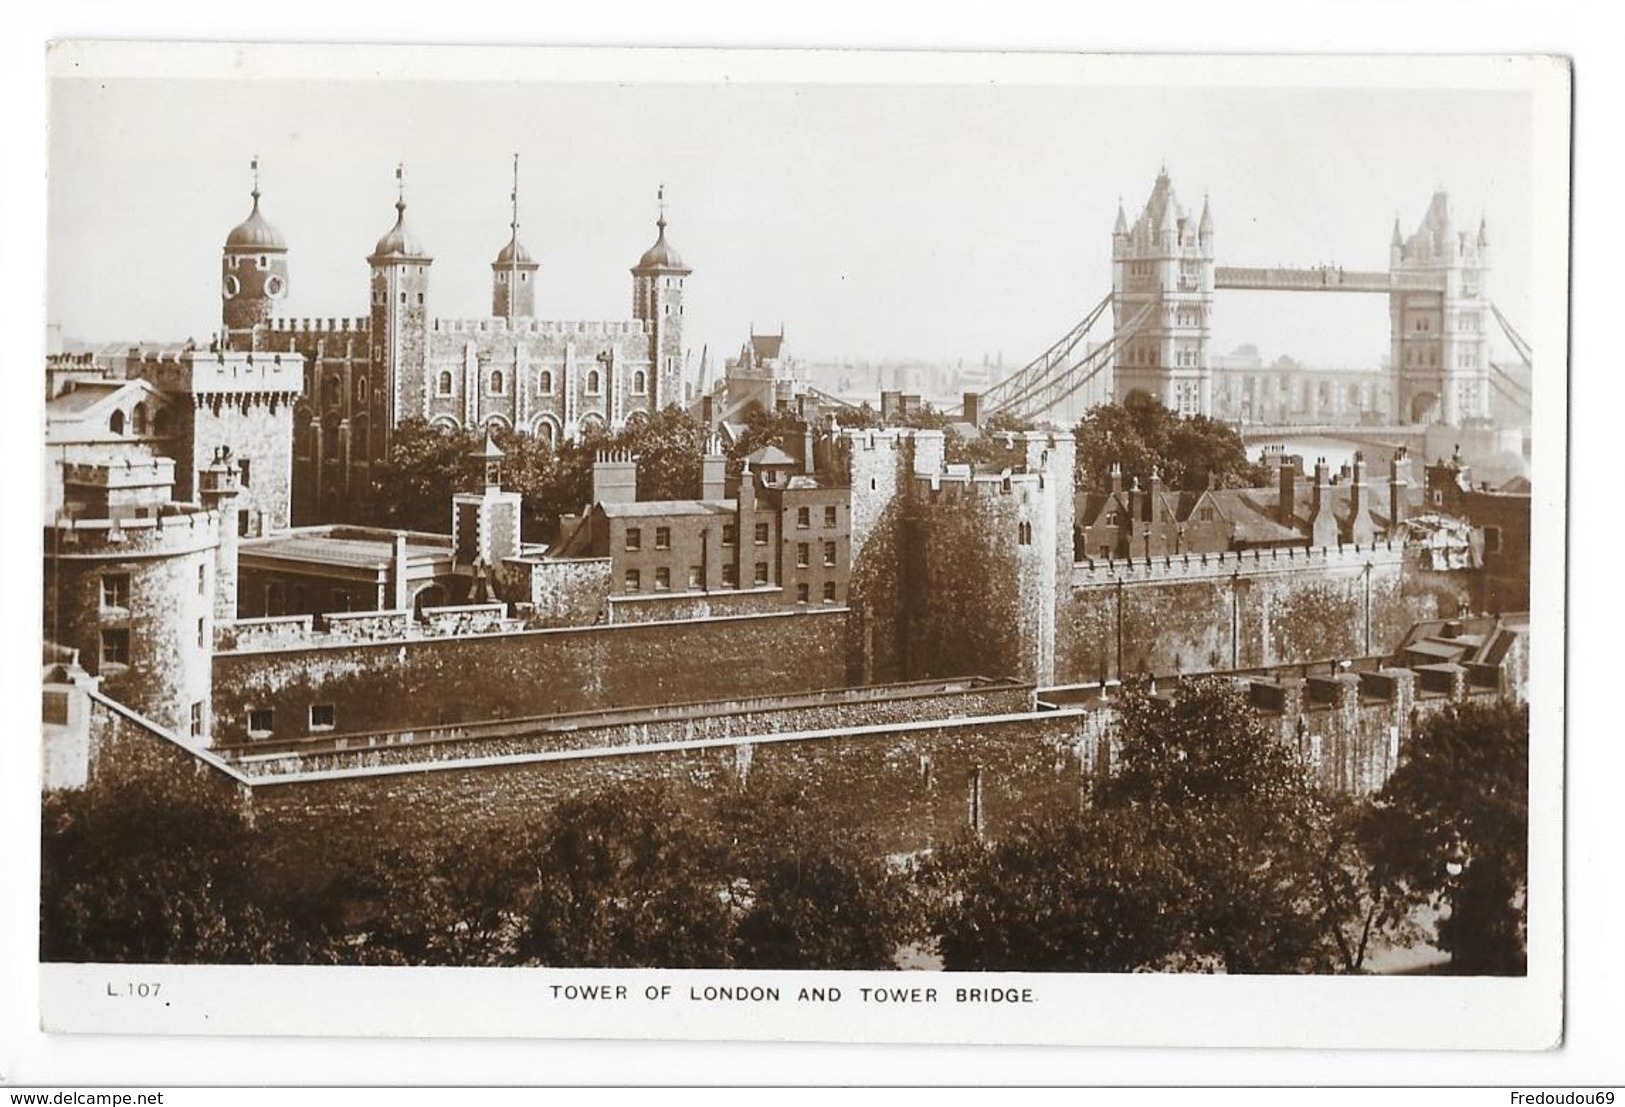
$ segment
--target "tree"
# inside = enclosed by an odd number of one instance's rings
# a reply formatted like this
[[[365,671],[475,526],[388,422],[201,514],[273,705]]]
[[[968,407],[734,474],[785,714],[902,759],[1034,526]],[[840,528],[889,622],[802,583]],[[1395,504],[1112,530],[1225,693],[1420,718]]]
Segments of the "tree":
[[[1270,475],[1265,466],[1249,461],[1240,433],[1223,423],[1204,416],[1182,417],[1139,390],[1132,391],[1121,404],[1102,405],[1092,409],[1076,427],[1077,456],[1076,483],[1079,488],[1104,489],[1112,464],[1120,465],[1125,479],[1137,478],[1143,487],[1148,485],[1151,470],[1156,467],[1168,488],[1199,491],[1212,481],[1221,487],[1249,487],[1269,483]]]
[[[703,828],[661,784],[628,784],[560,804],[536,842],[519,851],[533,876],[522,896],[517,948],[520,956],[534,963],[559,966],[694,968],[728,966],[730,918],[726,892],[728,881],[713,844]]]
[[[696,498],[699,494],[701,462],[711,434],[706,426],[675,405],[671,405],[646,419],[634,421],[611,439],[610,446],[632,452],[638,459],[638,499],[643,500],[675,500]]]
[[[482,475],[470,457],[484,448],[484,430],[444,428],[415,417],[403,421],[394,431],[387,459],[373,468],[370,522],[374,525],[443,534],[450,529],[452,495],[473,489]],[[529,540],[540,540],[550,535],[556,522],[558,495],[569,478],[548,442],[537,437],[499,428],[491,436],[503,453],[503,486],[523,493],[522,529]]]
[[[1178,862],[1155,844],[1143,813],[1112,819],[1094,810],[1022,820],[994,842],[965,837],[938,851],[924,869],[924,881],[933,894],[930,919],[944,967],[951,970],[1013,971],[1124,972],[1178,967],[1178,952],[1191,944],[1180,908],[1192,892]]]
[[[916,934],[918,912],[911,878],[891,868],[873,836],[837,829],[824,813],[808,811],[800,791],[782,789],[766,792],[754,789],[718,805],[716,815],[726,842],[731,897],[735,907],[732,962],[738,968],[777,969],[875,970],[896,968],[895,953]]]
[[[1237,684],[1221,679],[1183,680],[1166,696],[1141,688],[1124,695],[1115,729],[1116,771],[1092,790],[1089,807],[1082,813],[1020,824],[1003,839],[984,845],[961,845],[943,855],[940,880],[946,880],[936,916],[939,947],[950,967],[1088,969],[1094,971],[1221,968],[1228,972],[1309,972],[1358,967],[1343,956],[1343,931],[1360,905],[1345,881],[1351,859],[1334,835],[1336,808],[1315,788],[1297,757],[1261,725]]]
[[[160,796],[135,785],[47,796],[42,806],[41,958],[46,961],[184,963],[249,963],[301,958],[286,925],[259,905],[256,887],[254,834],[238,811],[185,794]]]
[[[1415,903],[1430,902],[1450,909],[1439,925],[1437,944],[1451,955],[1453,970],[1467,974],[1518,975],[1526,971],[1526,905],[1528,841],[1528,706],[1505,703],[1452,705],[1426,721],[1415,732],[1407,758],[1381,791],[1364,832],[1379,882]]]

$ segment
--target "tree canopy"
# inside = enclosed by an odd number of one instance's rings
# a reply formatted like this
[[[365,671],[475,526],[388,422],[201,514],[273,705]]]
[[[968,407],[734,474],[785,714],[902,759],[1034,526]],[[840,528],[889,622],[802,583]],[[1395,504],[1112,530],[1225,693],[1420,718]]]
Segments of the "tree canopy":
[[[704,427],[679,408],[671,406],[613,433],[592,429],[579,440],[551,445],[543,438],[498,427],[491,434],[503,454],[503,485],[523,495],[522,526],[526,539],[537,542],[554,536],[559,515],[578,511],[590,500],[592,464],[601,449],[628,451],[637,458],[639,499],[652,500],[693,498],[699,494],[700,466],[709,435]],[[394,430],[387,460],[374,467],[369,523],[412,530],[443,532],[449,530],[451,495],[471,487],[477,478],[468,456],[483,447],[483,429],[448,429],[411,417]]]
[[[1246,487],[1267,484],[1271,478],[1267,468],[1248,459],[1242,437],[1230,426],[1205,416],[1182,417],[1142,391],[1132,391],[1122,403],[1096,406],[1076,427],[1078,487],[1100,490],[1106,488],[1111,465],[1120,464],[1125,480],[1135,478],[1147,486],[1152,468],[1158,469],[1165,486],[1182,490],[1199,490],[1208,486],[1210,479],[1220,487]]]
[[[1380,792],[1366,828],[1367,847],[1379,881],[1415,902],[1434,902],[1449,909],[1440,924],[1437,945],[1451,955],[1454,971],[1473,974],[1522,974],[1526,967],[1526,909],[1528,849],[1528,705],[1497,703],[1451,705],[1416,728],[1406,759]]]
[[[1229,972],[1306,972],[1350,968],[1338,943],[1339,931],[1358,907],[1337,878],[1346,862],[1332,836],[1335,810],[1312,784],[1302,763],[1257,721],[1237,685],[1220,679],[1182,681],[1166,696],[1141,688],[1126,695],[1115,731],[1117,768],[1092,792],[1090,806],[1076,814],[1024,822],[995,842],[958,844],[939,861],[940,877],[956,893],[942,898],[933,921],[947,968],[1061,969],[1092,971],[1219,969]]]

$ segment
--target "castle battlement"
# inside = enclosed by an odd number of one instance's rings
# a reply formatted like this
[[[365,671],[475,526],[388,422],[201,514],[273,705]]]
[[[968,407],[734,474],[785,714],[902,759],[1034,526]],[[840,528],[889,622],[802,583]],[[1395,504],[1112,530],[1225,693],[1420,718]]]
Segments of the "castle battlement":
[[[943,500],[950,502],[963,499],[1008,497],[1015,495],[1020,488],[1042,488],[1042,478],[1040,473],[1011,472],[1008,476],[997,473],[967,473],[951,471],[945,473],[917,474],[913,477],[918,494],[928,497],[928,503]]]
[[[527,629],[524,620],[508,616],[505,603],[424,608],[421,622],[409,611],[386,610],[350,613],[329,613],[318,618],[309,615],[273,616],[237,620],[217,626],[215,644],[216,652],[248,652],[385,642],[411,642],[481,634],[511,633]]]
[[[510,321],[504,317],[479,317],[458,319],[437,318],[432,321],[431,328],[435,333],[468,334],[502,334],[558,336],[581,335],[596,337],[635,335],[643,336],[653,333],[653,321],[635,320],[592,321],[562,321],[521,318]]]
[[[63,483],[112,489],[148,487],[159,484],[172,485],[174,481],[174,459],[162,457],[136,458],[126,456],[114,461],[69,463],[62,467]]]
[[[219,542],[221,517],[219,511],[182,507],[181,509],[144,517],[86,519],[60,515],[44,527],[45,550],[51,558],[123,558],[165,556],[195,552],[214,546]]]
[[[1127,584],[1258,576],[1330,569],[1361,569],[1365,567],[1398,567],[1404,559],[1404,544],[1398,541],[1384,541],[1362,545],[1350,543],[1332,547],[1293,547],[1176,555],[1152,558],[1114,559],[1088,558],[1073,565],[1072,582],[1074,589]]]
[[[276,336],[312,334],[323,335],[333,334],[340,335],[364,335],[370,333],[370,319],[366,317],[346,318],[303,318],[275,318],[270,321],[268,329]]]
[[[198,395],[278,393],[295,394],[303,390],[304,357],[294,352],[207,351],[192,350],[172,356],[166,353],[153,356],[143,354],[136,368],[137,374],[160,390]]]
[[[874,429],[841,429],[840,436],[850,449],[856,451],[897,450],[902,442],[912,437],[913,431],[906,429]]]

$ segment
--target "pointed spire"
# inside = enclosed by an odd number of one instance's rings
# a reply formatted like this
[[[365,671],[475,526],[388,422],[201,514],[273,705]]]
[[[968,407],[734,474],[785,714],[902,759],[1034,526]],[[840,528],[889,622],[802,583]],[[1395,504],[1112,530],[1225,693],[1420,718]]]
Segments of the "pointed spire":
[[[1393,226],[1390,245],[1393,247],[1402,247],[1404,242],[1400,221],[1400,215],[1396,211]]]
[[[261,194],[259,184],[259,160],[256,153],[251,159],[252,185],[251,195],[256,209]]]
[[[1204,202],[1199,224],[1199,235],[1204,238],[1211,237],[1214,231],[1209,194],[1204,191]]]
[[[1487,236],[1487,221],[1485,216],[1481,214],[1481,218],[1477,238],[1477,245],[1481,248],[1487,247],[1489,244]]]
[[[1116,218],[1113,231],[1113,235],[1128,235],[1128,226],[1124,209],[1122,196],[1119,194]]]
[[[404,163],[396,163],[395,178],[397,185],[397,200],[395,205],[397,216],[394,226],[379,240],[369,258],[375,261],[387,258],[408,258],[428,260],[428,256],[420,244],[404,225],[404,213],[407,207],[404,197]]]

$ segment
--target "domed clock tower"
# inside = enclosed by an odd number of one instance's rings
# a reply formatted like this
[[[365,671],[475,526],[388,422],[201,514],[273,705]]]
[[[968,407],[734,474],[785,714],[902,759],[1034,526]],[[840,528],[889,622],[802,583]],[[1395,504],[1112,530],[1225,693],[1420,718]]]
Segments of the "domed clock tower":
[[[265,324],[270,322],[276,304],[286,296],[288,288],[287,250],[285,239],[261,214],[257,158],[254,168],[253,205],[249,216],[228,234],[223,248],[221,285],[223,321],[228,349],[251,350],[259,347]]]

